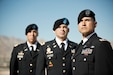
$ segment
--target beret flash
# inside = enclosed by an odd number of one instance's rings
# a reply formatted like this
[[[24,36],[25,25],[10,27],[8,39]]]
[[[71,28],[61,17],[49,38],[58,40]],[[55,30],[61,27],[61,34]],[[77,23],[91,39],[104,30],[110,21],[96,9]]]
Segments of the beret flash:
[[[69,25],[69,22],[67,18],[61,18],[63,19],[59,19],[55,21],[53,28],[54,32],[61,24]]]
[[[38,26],[35,24],[31,24],[26,27],[25,34],[28,35],[26,34],[32,30],[36,30],[37,31],[38,30]]]

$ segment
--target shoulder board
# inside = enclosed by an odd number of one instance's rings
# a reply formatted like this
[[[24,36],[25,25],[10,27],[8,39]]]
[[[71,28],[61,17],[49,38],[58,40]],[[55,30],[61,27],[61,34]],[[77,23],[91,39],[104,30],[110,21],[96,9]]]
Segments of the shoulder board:
[[[43,46],[44,44],[45,46],[45,42],[44,42],[39,43]]]
[[[14,47],[16,47],[20,44],[15,44]]]
[[[108,40],[101,38],[103,39],[99,39],[99,41],[102,41],[100,42],[105,41],[106,41]]]

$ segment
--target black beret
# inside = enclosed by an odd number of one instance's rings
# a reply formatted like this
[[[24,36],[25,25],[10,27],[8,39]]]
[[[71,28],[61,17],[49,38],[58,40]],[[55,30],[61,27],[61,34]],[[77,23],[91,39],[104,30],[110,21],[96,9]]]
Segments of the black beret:
[[[81,11],[78,17],[78,24],[79,24],[82,18],[85,17],[92,17],[94,20],[95,22],[95,13],[92,11],[88,9]]]
[[[69,25],[69,22],[67,18],[61,18],[63,19],[59,19],[55,21],[53,28],[54,32],[61,24]]]
[[[28,35],[26,34],[32,30],[36,30],[37,31],[38,30],[38,26],[35,24],[31,24],[26,27],[25,34]]]

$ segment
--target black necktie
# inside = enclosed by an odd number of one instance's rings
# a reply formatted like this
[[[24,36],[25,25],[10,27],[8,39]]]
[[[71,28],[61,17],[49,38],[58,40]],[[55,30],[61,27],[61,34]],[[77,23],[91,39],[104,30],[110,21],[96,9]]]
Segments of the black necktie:
[[[31,46],[31,51],[30,52],[33,57],[34,51],[32,50],[34,50],[33,46]]]
[[[83,40],[81,40],[80,44],[83,45]]]
[[[61,49],[64,53],[65,49],[65,44],[63,43],[61,43]]]

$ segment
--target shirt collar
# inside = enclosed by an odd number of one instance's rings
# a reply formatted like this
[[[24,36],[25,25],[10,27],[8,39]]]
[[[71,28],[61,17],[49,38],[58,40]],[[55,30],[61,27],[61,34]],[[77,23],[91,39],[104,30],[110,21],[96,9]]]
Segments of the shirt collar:
[[[59,40],[59,38],[57,37],[55,38],[56,42],[61,49],[61,43],[64,43],[65,45],[65,51],[67,49],[68,43],[68,39],[67,39],[63,41]]]
[[[85,44],[85,42],[96,32],[94,32],[92,33],[85,38],[83,39],[83,43],[81,44]]]
[[[37,46],[37,42],[36,42],[33,44],[31,45],[27,40],[27,44],[29,48],[30,51],[31,49],[31,47],[32,45],[35,52]]]

